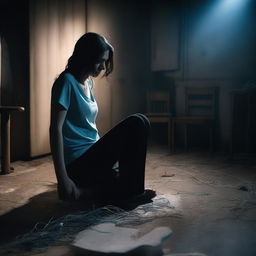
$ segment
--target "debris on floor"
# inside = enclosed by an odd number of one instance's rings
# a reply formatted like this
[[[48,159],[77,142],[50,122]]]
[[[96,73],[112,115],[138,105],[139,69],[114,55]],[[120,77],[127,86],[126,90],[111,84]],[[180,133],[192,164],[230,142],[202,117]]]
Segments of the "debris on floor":
[[[46,223],[37,223],[31,231],[19,237],[13,242],[1,248],[0,249],[0,253],[7,252],[39,251],[45,251],[49,246],[62,245],[66,245],[70,244],[78,233],[85,229],[90,228],[95,225],[107,223],[111,223],[114,225],[139,225],[153,220],[153,219],[165,216],[181,217],[182,215],[180,211],[175,209],[175,207],[171,205],[168,199],[163,196],[157,196],[151,200],[152,202],[139,206],[133,210],[129,211],[125,211],[120,208],[110,205],[86,212],[78,212],[73,214],[69,214],[57,219],[51,219]],[[110,235],[109,239],[111,239]]]
[[[160,176],[163,177],[174,177],[176,175],[174,174],[168,174],[167,172],[163,172],[165,173]]]
[[[172,232],[168,227],[157,227],[148,233],[138,238],[138,230],[130,228],[123,227],[119,227],[112,223],[103,223],[89,228],[81,232],[76,236],[75,241],[71,244],[76,248],[83,249],[88,251],[104,253],[117,253],[122,254],[133,251],[143,246],[148,246],[157,247],[161,245],[163,241],[171,236]]]

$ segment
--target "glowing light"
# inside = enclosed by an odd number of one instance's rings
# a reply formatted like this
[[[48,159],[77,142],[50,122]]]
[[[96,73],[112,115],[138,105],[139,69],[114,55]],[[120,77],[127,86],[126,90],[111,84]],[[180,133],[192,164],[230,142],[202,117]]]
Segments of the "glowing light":
[[[248,12],[250,6],[248,3],[253,1],[251,0],[219,0],[215,1],[206,7],[199,15],[200,16],[196,25],[195,33],[195,37],[200,40],[203,39],[209,41],[210,43],[212,38],[216,43],[216,47],[220,49],[220,50],[227,46],[236,38],[238,33],[242,31],[241,27],[243,27],[244,20],[247,18]],[[216,35],[220,36],[216,39]]]
[[[221,0],[219,4],[219,8],[222,9],[224,10],[222,11],[230,11],[236,9],[238,9],[242,7],[247,5],[250,0]]]

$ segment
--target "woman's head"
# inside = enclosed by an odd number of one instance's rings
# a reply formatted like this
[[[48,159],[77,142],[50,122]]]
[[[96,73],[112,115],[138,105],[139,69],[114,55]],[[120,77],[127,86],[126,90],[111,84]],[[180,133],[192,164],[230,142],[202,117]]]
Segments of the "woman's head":
[[[67,64],[66,69],[72,72],[80,74],[85,74],[97,77],[101,71],[105,69],[104,76],[107,76],[112,72],[113,68],[113,48],[107,41],[104,37],[96,33],[89,32],[85,34],[77,41],[72,55],[69,59]]]

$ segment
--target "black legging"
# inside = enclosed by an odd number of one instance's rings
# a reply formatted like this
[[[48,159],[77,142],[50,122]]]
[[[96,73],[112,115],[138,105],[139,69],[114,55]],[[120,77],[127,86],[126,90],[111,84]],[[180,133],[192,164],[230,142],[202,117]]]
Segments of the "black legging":
[[[150,128],[150,122],[145,115],[138,113],[127,117],[110,130],[80,157],[67,166],[67,171],[69,176],[79,187],[99,186],[99,193],[108,197],[110,195],[123,197],[127,197],[143,193],[144,191],[145,165],[147,146],[147,140]],[[119,165],[119,171],[118,173],[112,168],[117,161]]]

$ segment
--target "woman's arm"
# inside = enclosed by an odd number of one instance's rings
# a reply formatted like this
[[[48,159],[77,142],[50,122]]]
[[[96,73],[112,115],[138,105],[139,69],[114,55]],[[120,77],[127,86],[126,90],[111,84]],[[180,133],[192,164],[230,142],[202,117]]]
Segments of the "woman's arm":
[[[51,109],[50,137],[50,141],[51,149],[54,165],[56,175],[58,183],[58,190],[60,199],[66,199],[77,200],[80,196],[80,192],[75,184],[68,176],[65,165],[64,158],[64,153],[63,140],[62,129],[63,125],[67,112],[67,110],[58,104],[52,104]]]

